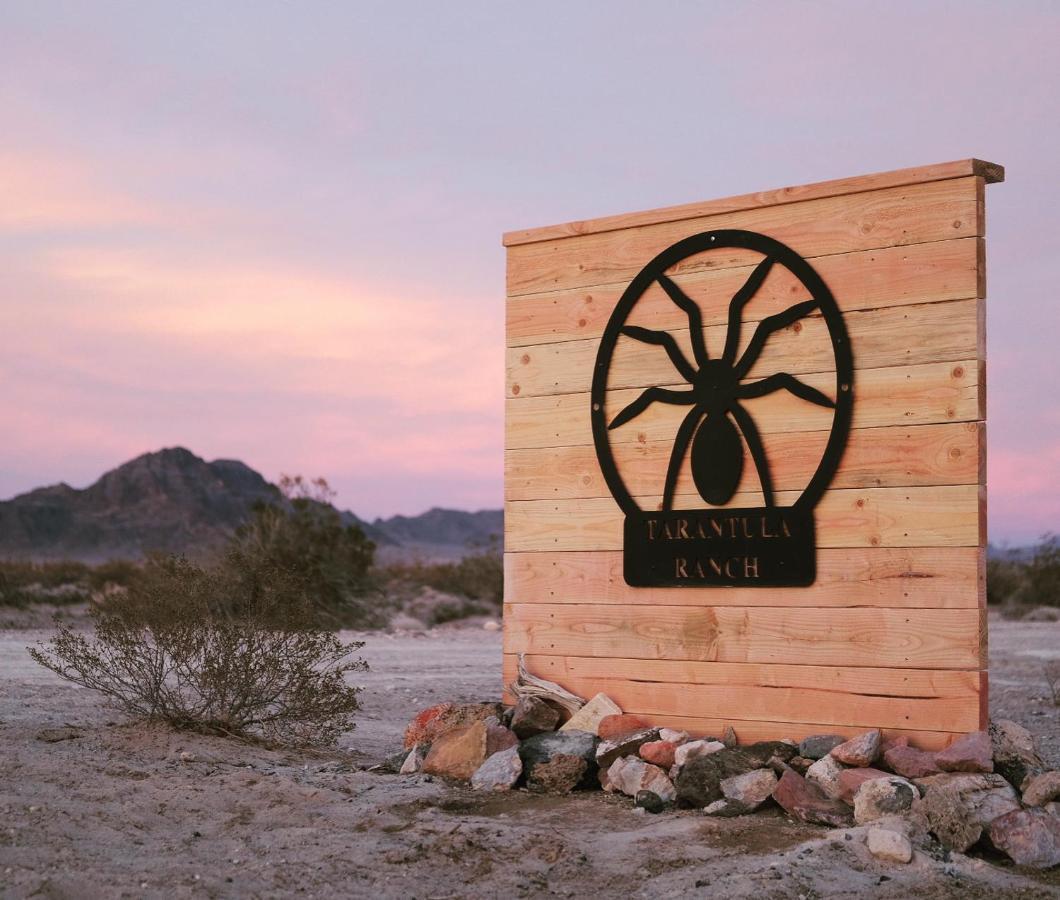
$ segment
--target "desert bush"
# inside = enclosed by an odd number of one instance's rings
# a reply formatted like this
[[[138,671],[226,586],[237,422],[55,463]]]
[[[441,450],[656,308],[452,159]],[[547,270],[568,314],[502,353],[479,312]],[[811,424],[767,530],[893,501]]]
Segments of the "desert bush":
[[[48,562],[9,560],[0,562],[0,606],[24,608],[34,603],[47,603],[59,605],[87,602],[94,593],[109,585],[127,586],[139,571],[139,566],[132,562],[116,560],[95,567],[81,562],[67,560]]]
[[[308,482],[301,477],[282,476],[280,487],[285,496],[285,503],[256,505],[250,520],[238,529],[223,553],[223,565],[244,573],[286,571],[301,582],[310,598],[318,622],[332,627],[376,627],[386,623],[386,611],[382,598],[370,576],[376,546],[356,524],[344,524],[340,514],[331,504],[334,495],[323,478]]]
[[[201,568],[184,559],[151,559],[128,589],[89,611],[93,630],[90,636],[59,623],[55,637],[28,650],[37,662],[73,682],[98,691],[122,711],[137,718],[159,720],[179,728],[238,736],[254,736],[281,743],[300,744],[330,743],[352,727],[359,689],[346,683],[345,674],[368,669],[364,661],[353,656],[363,643],[343,644],[333,633],[317,628],[313,607],[297,574],[259,564],[245,570],[231,560],[224,566]]]
[[[1060,536],[1046,533],[1027,559],[990,559],[987,564],[987,601],[992,604],[1003,604],[1013,613],[1039,606],[1060,606]]]
[[[383,570],[382,576],[390,585],[425,586],[444,593],[495,606],[501,604],[503,593],[503,557],[498,547],[491,545],[454,562],[434,563],[417,562],[392,564]]]

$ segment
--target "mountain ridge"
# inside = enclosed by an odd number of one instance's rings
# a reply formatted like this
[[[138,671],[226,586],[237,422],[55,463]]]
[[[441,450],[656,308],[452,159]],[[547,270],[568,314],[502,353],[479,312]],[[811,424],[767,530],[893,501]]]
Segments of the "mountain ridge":
[[[0,557],[39,560],[69,559],[95,563],[117,558],[140,559],[152,550],[200,557],[219,547],[259,502],[284,502],[279,488],[241,460],[222,458],[209,462],[183,447],[171,447],[143,454],[108,471],[86,488],[77,489],[64,482],[33,489],[0,503]],[[386,561],[412,557],[428,560],[457,558],[498,538],[503,528],[503,510],[460,511],[435,507],[418,516],[397,516],[368,522],[349,510],[338,510],[345,524],[358,524],[375,543]]]

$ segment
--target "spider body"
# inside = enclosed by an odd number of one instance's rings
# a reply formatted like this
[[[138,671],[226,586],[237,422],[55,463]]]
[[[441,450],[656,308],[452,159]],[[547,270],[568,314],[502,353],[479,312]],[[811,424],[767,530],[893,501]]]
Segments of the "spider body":
[[[695,487],[707,503],[718,506],[726,504],[734,495],[743,476],[745,443],[755,464],[766,507],[774,505],[772,480],[758,428],[742,402],[783,389],[806,401],[825,407],[836,407],[832,399],[787,373],[778,373],[750,383],[743,380],[758,359],[770,335],[819,308],[817,299],[795,304],[783,312],[761,320],[742,354],[738,355],[743,309],[762,285],[773,264],[773,258],[767,255],[730,300],[725,345],[721,358],[711,359],[705,344],[701,311],[698,305],[663,273],[655,277],[674,303],[687,314],[694,364],[687,359],[670,333],[626,325],[619,333],[639,341],[662,346],[690,388],[679,390],[651,387],[618,413],[607,428],[619,428],[656,402],[692,407],[678,428],[664,485],[662,510],[671,510],[678,476],[688,453]]]

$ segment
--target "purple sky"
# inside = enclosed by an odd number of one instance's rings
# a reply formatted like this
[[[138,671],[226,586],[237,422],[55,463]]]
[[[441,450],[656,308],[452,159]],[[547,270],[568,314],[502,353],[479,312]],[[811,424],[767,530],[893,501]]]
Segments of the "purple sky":
[[[0,327],[4,336],[0,498],[60,479],[81,487],[135,453],[179,443],[208,458],[237,456],[273,479],[283,471],[326,476],[343,504],[364,516],[419,512],[432,505],[472,508],[500,505],[502,490],[504,230],[973,156],[1005,164],[1009,181],[988,189],[990,538],[1017,543],[1060,525],[1060,325],[1055,244],[1060,236],[1060,103],[1060,6],[1054,3],[446,3],[9,3],[0,8],[0,116]]]

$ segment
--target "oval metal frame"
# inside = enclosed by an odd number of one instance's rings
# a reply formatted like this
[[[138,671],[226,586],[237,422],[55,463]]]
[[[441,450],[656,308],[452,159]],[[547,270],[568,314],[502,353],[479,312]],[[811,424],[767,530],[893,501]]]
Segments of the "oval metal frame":
[[[635,305],[649,286],[668,269],[690,256],[713,249],[735,248],[751,250],[771,257],[794,274],[817,302],[829,331],[836,364],[835,406],[832,427],[823,456],[812,478],[794,506],[806,509],[814,508],[831,482],[845,451],[851,425],[854,394],[853,356],[844,320],[831,292],[810,264],[789,247],[774,239],[758,233],[740,230],[717,230],[690,236],[663,250],[634,277],[618,302],[603,333],[595,364],[590,397],[590,412],[595,450],[605,480],[616,502],[627,516],[642,512],[618,472],[610,442],[604,406],[611,363],[619,334]]]

